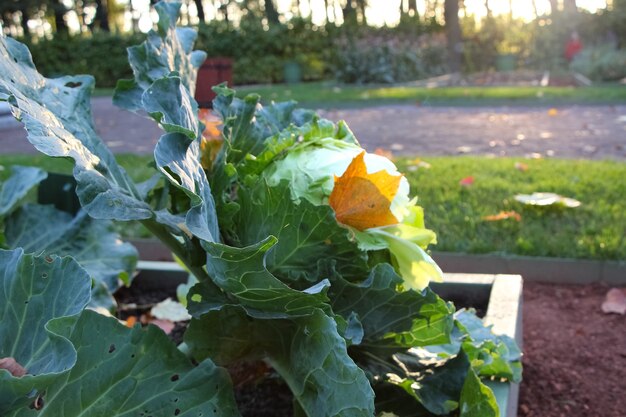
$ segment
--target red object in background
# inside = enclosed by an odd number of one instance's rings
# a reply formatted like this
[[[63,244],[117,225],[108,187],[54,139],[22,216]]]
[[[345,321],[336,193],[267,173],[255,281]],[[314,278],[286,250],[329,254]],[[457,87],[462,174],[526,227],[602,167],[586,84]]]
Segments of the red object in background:
[[[226,82],[230,88],[233,84],[233,59],[220,57],[218,58],[209,58],[203,63],[198,72],[195,95],[195,98],[201,108],[212,108],[212,101],[217,95],[212,91],[212,87],[221,83]]]
[[[581,51],[583,47],[582,43],[577,37],[573,37],[567,42],[564,55],[565,55],[566,61],[571,62],[576,55]]]

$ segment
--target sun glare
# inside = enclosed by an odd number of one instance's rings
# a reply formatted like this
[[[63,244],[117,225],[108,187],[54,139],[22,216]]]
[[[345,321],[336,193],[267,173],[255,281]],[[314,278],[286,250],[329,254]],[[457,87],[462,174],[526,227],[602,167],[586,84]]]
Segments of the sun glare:
[[[369,0],[366,12],[368,23],[376,26],[389,25],[395,25],[400,17],[400,0]],[[324,23],[326,16],[324,12],[324,0],[311,0],[307,2],[302,2],[301,11],[304,16],[310,16],[315,23],[320,24]],[[512,0],[513,16],[529,21],[535,17],[533,2],[528,0]],[[465,0],[466,13],[481,17],[486,14],[485,0]],[[592,12],[607,6],[606,0],[577,0],[577,6]],[[509,14],[509,2],[502,0],[491,0],[489,6],[494,14]],[[537,13],[541,15],[550,12],[550,0],[536,0]],[[282,13],[289,14],[293,4],[293,0],[278,0],[278,8]],[[422,16],[426,14],[426,0],[417,0],[418,11]],[[341,10],[337,9],[335,14],[339,15]],[[333,16],[332,9],[329,16]]]

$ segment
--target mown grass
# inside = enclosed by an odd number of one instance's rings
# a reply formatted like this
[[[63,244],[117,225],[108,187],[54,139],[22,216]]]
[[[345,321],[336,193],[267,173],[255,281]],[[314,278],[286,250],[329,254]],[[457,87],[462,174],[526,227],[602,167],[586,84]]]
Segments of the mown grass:
[[[430,88],[407,86],[371,86],[339,85],[328,82],[316,82],[290,85],[265,85],[236,87],[239,97],[251,93],[258,93],[266,101],[276,101],[295,100],[305,107],[313,108],[356,107],[398,103],[418,103],[424,105],[450,105],[463,106],[486,105],[547,105],[580,104],[603,104],[626,103],[626,85],[610,85],[583,87],[451,87]]]
[[[411,159],[398,160],[399,168],[407,174],[413,194],[419,196],[419,202],[425,209],[427,226],[437,232],[439,243],[433,249],[441,251],[476,253],[500,253],[537,256],[626,260],[626,180],[626,164],[607,161],[541,160],[527,160],[510,158],[490,159],[479,157],[439,157],[426,159],[431,165],[430,169],[420,169],[411,173]],[[539,191],[556,193],[579,200],[583,204],[577,208],[542,208],[522,205],[513,199],[517,193],[528,194]],[[484,221],[483,217],[512,209],[521,215],[521,222],[511,219],[494,222]],[[469,176],[475,177],[473,185],[464,187],[458,181]],[[515,168],[515,161],[528,165],[528,170],[523,172]]]
[[[432,165],[430,169],[418,168],[413,158],[403,158],[396,162],[410,181],[412,194],[419,196],[419,204],[425,208],[427,226],[437,232],[439,241],[433,250],[474,253],[494,253],[589,259],[626,260],[626,164],[612,161],[538,160],[527,160],[516,158],[491,159],[482,157],[434,157],[424,159]],[[541,208],[524,206],[513,199],[518,192],[528,194],[536,191],[554,192],[583,202],[579,208]],[[68,161],[38,155],[30,156],[0,155],[0,165],[5,167],[0,173],[0,177],[6,177],[11,164],[36,165],[53,172],[70,173],[72,166]],[[139,181],[147,179],[153,171],[150,156],[121,155],[117,158],[134,179]],[[484,216],[512,210],[521,214],[521,222],[511,219],[493,222],[483,220]],[[459,184],[459,180],[469,176],[474,177],[474,184],[465,188]],[[143,234],[142,229],[137,227],[123,227],[125,234]],[[515,168],[515,161],[528,165],[527,171],[523,172]]]

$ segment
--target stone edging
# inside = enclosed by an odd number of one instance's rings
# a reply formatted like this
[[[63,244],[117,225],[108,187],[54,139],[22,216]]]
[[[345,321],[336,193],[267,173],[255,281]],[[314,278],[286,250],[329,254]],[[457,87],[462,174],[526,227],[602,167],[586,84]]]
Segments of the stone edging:
[[[455,253],[433,252],[432,257],[445,273],[461,273],[504,274],[519,274],[527,281],[566,284],[586,284],[598,282],[603,282],[609,284],[626,284],[626,261],[602,261],[556,258],[515,256],[478,255]]]

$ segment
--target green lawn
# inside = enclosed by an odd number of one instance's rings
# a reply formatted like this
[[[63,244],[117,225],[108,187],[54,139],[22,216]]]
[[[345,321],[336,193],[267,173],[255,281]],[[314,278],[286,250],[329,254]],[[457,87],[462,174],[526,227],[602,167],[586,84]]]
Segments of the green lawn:
[[[605,104],[626,103],[626,85],[608,85],[576,88],[570,87],[451,87],[431,88],[404,86],[375,86],[341,85],[326,81],[290,85],[282,84],[270,85],[236,86],[238,96],[242,97],[250,93],[259,93],[264,102],[295,100],[304,107],[311,108],[363,107],[387,104],[410,103],[419,103],[423,105],[451,105],[460,106],[497,105],[541,105],[586,104]],[[114,89],[95,89],[94,96],[111,96]]]
[[[626,164],[606,161],[540,160],[527,160],[510,158],[490,159],[479,157],[440,157],[425,159],[433,167],[409,172],[410,161],[406,159],[398,161],[400,170],[407,173],[412,192],[419,197],[419,202],[425,209],[427,226],[438,233],[439,244],[432,249],[451,252],[488,253],[496,252],[521,255],[622,260],[626,260],[626,212],[624,204],[626,200]],[[577,208],[541,208],[522,205],[513,199],[517,193],[528,194],[539,191],[556,193],[579,200],[583,204]],[[518,212],[522,218],[520,222],[511,219],[494,222],[483,221],[484,216],[511,210]],[[474,176],[474,184],[465,188],[459,184],[460,179]],[[528,170],[523,173],[514,167],[517,161],[527,164]]]
[[[626,200],[626,164],[606,161],[526,160],[515,158],[492,159],[481,157],[435,157],[424,159],[431,164],[431,169],[415,168],[415,163],[409,158],[398,160],[399,168],[408,176],[413,194],[419,196],[419,202],[425,209],[427,226],[437,232],[439,243],[433,249],[440,251],[479,253],[501,253],[538,256],[626,260],[626,212],[624,204]],[[571,209],[525,207],[512,198],[518,193],[531,193],[536,191],[554,192],[580,200],[583,206]],[[36,165],[51,171],[70,173],[72,164],[64,160],[40,156],[13,156],[1,155],[0,164],[5,167],[0,173],[0,177],[6,176],[10,164]],[[119,161],[137,181],[147,179],[153,171],[149,166],[151,158],[146,156],[120,155]],[[522,217],[520,222],[510,219],[497,222],[484,221],[483,216],[495,214],[502,211],[517,211]],[[473,175],[475,182],[469,188],[459,185],[460,179]],[[125,227],[120,229],[128,234],[144,234],[140,227]],[[515,169],[515,162],[527,163],[528,169],[525,173]]]
[[[626,85],[611,85],[575,88],[571,87],[453,87],[431,88],[403,86],[369,86],[339,85],[328,82],[317,82],[288,85],[265,85],[237,87],[238,95],[243,96],[249,93],[258,93],[266,101],[272,100],[276,101],[295,100],[305,107],[316,108],[349,107],[399,103],[419,103],[425,105],[458,105],[463,106],[486,105],[539,105],[576,104],[626,103]]]

